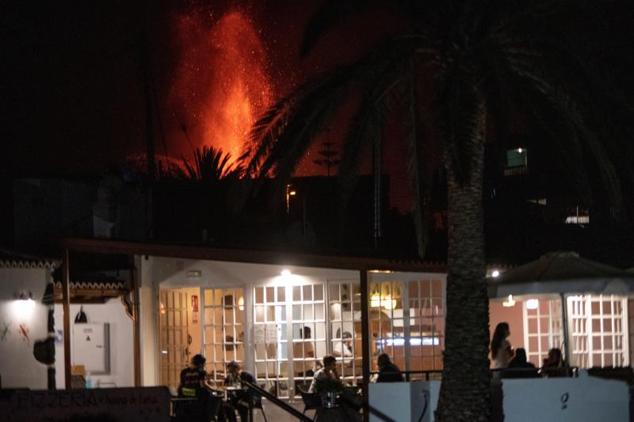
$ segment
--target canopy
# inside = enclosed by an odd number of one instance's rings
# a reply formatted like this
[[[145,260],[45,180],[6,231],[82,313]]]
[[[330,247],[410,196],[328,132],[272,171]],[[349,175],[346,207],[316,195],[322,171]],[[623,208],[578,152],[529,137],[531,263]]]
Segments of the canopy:
[[[585,293],[626,294],[634,291],[634,273],[625,271],[618,268],[582,258],[575,252],[559,251],[545,254],[536,260],[504,272],[498,278],[489,278],[489,297],[505,297],[509,295],[550,294],[581,294]]]
[[[607,294],[627,294],[634,291],[634,273],[582,258],[575,252],[558,251],[545,254],[536,260],[502,273],[498,278],[489,278],[489,297],[504,297],[511,295],[559,294],[561,299],[563,328],[563,344],[566,362],[570,362],[570,352],[568,346],[568,330],[566,294],[582,294],[586,293]]]

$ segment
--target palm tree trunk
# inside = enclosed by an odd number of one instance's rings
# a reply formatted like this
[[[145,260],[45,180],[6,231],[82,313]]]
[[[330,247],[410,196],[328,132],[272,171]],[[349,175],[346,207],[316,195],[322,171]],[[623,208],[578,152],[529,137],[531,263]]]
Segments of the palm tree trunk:
[[[488,301],[485,277],[482,195],[486,109],[484,99],[477,110],[477,128],[467,148],[470,161],[466,180],[458,180],[452,160],[445,158],[448,182],[448,270],[446,296],[446,329],[443,376],[436,418],[440,421],[488,421],[491,413],[490,377],[488,355]]]

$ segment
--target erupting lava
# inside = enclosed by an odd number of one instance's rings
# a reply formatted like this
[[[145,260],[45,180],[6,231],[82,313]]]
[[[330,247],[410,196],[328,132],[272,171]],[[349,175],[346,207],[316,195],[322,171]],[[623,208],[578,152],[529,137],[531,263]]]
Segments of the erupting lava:
[[[175,19],[180,51],[180,56],[169,98],[170,106],[193,146],[210,145],[230,153],[233,161],[242,154],[250,127],[271,102],[273,98],[272,87],[267,73],[266,53],[257,32],[248,18],[242,12],[232,11],[225,14],[211,25],[195,13],[180,15]],[[179,152],[183,153],[189,150],[185,142]]]

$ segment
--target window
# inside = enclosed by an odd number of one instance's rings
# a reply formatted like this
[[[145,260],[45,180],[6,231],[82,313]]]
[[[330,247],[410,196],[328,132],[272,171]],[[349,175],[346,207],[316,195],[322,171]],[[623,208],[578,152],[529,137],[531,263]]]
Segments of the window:
[[[240,288],[230,288],[228,289],[204,289],[203,351],[207,361],[207,371],[216,382],[223,382],[226,364],[231,361],[244,362],[244,291]]]
[[[581,208],[578,206],[568,210],[567,216],[565,220],[565,224],[573,224],[582,225],[590,223],[590,217],[588,209]]]
[[[572,365],[583,367],[625,366],[629,364],[629,357],[627,317],[627,298],[611,295],[586,295],[567,297],[571,330],[572,354]]]
[[[328,281],[329,323],[329,337],[330,341],[329,352],[337,358],[337,362],[339,374],[346,382],[353,384],[362,379],[362,340],[361,317],[361,297],[359,284],[355,281]]]
[[[255,286],[254,291],[254,334],[255,376],[259,384],[263,383],[265,389],[280,397],[289,397],[289,384],[292,378],[290,375],[288,341],[289,337],[287,311],[287,288],[283,286]]]
[[[427,279],[406,282],[394,281],[371,282],[369,295],[370,309],[371,356],[375,356],[383,352],[387,353],[402,370],[415,371],[438,370],[442,369],[442,351],[444,347],[444,288],[443,281],[438,279]],[[378,370],[375,358],[372,362],[372,371]]]
[[[284,398],[300,395],[300,390],[308,390],[315,371],[320,367],[322,358],[327,354],[336,355],[339,374],[347,382],[354,383],[362,377],[361,313],[359,285],[357,281],[337,281],[318,283],[299,282],[285,286],[254,286],[254,350],[256,379],[269,391],[279,397]]]
[[[528,360],[538,367],[542,367],[543,359],[547,357],[549,349],[554,348],[562,348],[563,343],[561,300],[557,299],[540,298],[523,301],[524,345],[527,355]],[[532,301],[537,306],[530,306]]]
[[[507,150],[506,155],[506,163],[504,173],[505,176],[518,175],[527,174],[527,149],[519,147],[511,150]]]

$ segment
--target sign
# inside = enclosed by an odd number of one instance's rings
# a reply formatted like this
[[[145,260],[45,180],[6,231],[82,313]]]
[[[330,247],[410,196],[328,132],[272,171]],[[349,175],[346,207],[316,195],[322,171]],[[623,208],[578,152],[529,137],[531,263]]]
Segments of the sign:
[[[192,316],[192,323],[196,324],[197,322],[198,324],[199,306],[198,295],[193,295],[191,296]]]
[[[0,390],[0,413],[3,421],[30,422],[59,422],[71,420],[82,420],[90,418],[127,422],[142,422],[147,421],[170,422],[169,410],[170,398],[169,390],[165,387],[142,387],[138,388],[86,389],[47,391],[29,390]]]

